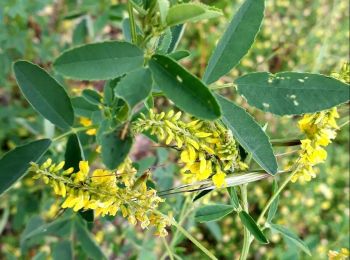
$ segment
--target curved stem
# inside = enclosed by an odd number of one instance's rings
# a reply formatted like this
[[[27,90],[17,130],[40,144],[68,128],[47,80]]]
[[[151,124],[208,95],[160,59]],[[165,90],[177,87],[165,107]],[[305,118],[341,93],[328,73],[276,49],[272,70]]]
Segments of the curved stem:
[[[164,245],[166,249],[170,259],[173,260],[174,260],[174,258],[171,250],[165,238],[163,236],[162,239]]]
[[[271,205],[274,201],[279,195],[281,192],[290,181],[294,175],[296,171],[293,171],[288,177],[282,184],[269,200],[263,209],[258,218],[257,223],[259,225],[260,225],[264,217],[264,216],[268,210]]]
[[[211,259],[217,260],[217,258],[204,246],[188,232],[172,218],[170,218],[170,221],[172,225],[173,225],[186,237],[194,244],[204,253]]]

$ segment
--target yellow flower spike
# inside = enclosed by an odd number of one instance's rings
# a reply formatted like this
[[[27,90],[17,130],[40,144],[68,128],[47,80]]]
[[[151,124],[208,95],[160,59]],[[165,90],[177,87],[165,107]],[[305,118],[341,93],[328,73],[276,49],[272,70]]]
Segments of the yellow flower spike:
[[[175,114],[174,110],[169,110],[166,115],[167,120],[168,119],[171,119],[172,116],[173,118],[174,112]]]
[[[48,184],[50,180],[47,176],[43,176],[43,180],[45,184]]]
[[[177,112],[173,118],[173,121],[176,121],[180,119],[182,114],[180,111],[178,112]]]
[[[175,124],[168,120],[164,120],[164,122],[170,129],[177,130],[178,128]]]
[[[182,140],[179,136],[175,136],[175,138],[177,145],[178,148],[181,149],[183,145],[183,141]]]
[[[56,172],[61,171],[59,170],[63,169],[64,165],[65,165],[65,161],[60,162],[56,167],[55,167],[53,171]]]
[[[165,134],[163,129],[161,128],[159,128],[158,131],[158,137],[160,141],[161,139],[161,141],[165,139]]]
[[[59,182],[59,186],[61,193],[60,195],[63,197],[66,197],[66,194],[67,192],[65,184],[63,182]]]
[[[201,144],[201,148],[208,153],[212,155],[215,154],[215,151],[211,148],[208,146],[204,144]]]
[[[194,125],[198,125],[196,124],[201,120],[194,120],[190,122],[185,125],[190,128],[196,126]]]
[[[197,157],[197,155],[195,149],[190,145],[188,145],[188,149],[189,159],[190,162],[195,162],[195,161]]]
[[[63,172],[64,175],[68,175],[74,172],[74,168],[72,167],[69,168],[64,171]]]
[[[120,207],[122,214],[122,215],[124,218],[128,216],[128,212],[127,208],[123,205],[120,206]]]
[[[162,113],[158,114],[158,118],[156,119],[160,120],[164,118],[165,116],[165,112],[160,112]]]
[[[52,159],[50,158],[49,158],[41,165],[40,169],[46,169],[50,167],[52,163]]]
[[[183,150],[181,153],[180,157],[182,162],[186,163],[190,162],[189,152],[187,150]]]
[[[79,163],[79,167],[80,171],[84,173],[84,174],[88,174],[89,170],[90,170],[89,166],[88,161],[80,161]]]
[[[199,153],[200,167],[199,172],[202,173],[206,170],[206,159],[204,153],[200,152],[202,153]]]
[[[186,138],[186,142],[187,142],[193,146],[196,150],[199,150],[199,146],[198,142],[197,142],[190,138]]]
[[[54,190],[54,193],[58,195],[61,195],[60,189],[58,183],[54,180],[50,182],[52,183],[51,184]]]
[[[199,138],[204,138],[208,137],[212,135],[212,133],[200,132],[196,133],[195,132],[195,136]]]

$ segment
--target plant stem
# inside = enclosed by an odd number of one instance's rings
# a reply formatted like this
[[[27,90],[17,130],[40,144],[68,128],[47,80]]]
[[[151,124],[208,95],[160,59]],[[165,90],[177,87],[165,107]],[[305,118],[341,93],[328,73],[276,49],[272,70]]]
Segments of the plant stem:
[[[80,132],[86,130],[97,127],[95,126],[90,126],[86,127],[82,127],[74,128],[70,128],[72,129],[52,139],[52,142],[55,142],[71,134]]]
[[[247,258],[249,252],[250,244],[250,233],[248,229],[244,226],[244,238],[242,252],[240,258],[242,260],[248,259]],[[249,212],[249,207],[247,193],[247,185],[249,184],[243,184],[241,187],[242,204],[243,208],[244,211]]]
[[[258,218],[257,223],[259,225],[261,225],[262,219],[263,221],[264,216],[268,210],[271,205],[274,201],[279,195],[281,192],[290,181],[294,175],[295,171],[294,170],[282,184],[269,200],[260,214]]]
[[[134,15],[133,10],[133,6],[131,2],[132,1],[128,1],[128,10],[130,26],[132,40],[132,44],[133,43],[135,44],[137,41],[136,29]]]
[[[162,240],[165,247],[171,260],[174,260],[174,258],[171,250],[165,238],[163,237],[162,236]]]
[[[170,218],[171,224],[173,225],[186,237],[194,244],[204,253],[211,259],[216,259],[214,260],[218,259],[204,246],[188,232],[180,225],[176,222],[174,218]]]

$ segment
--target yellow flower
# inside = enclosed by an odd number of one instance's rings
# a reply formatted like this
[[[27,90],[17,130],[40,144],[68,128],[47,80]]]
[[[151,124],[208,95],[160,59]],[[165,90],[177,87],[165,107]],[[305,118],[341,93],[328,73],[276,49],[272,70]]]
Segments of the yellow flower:
[[[34,173],[34,179],[42,178],[44,182],[50,185],[56,194],[66,198],[60,207],[65,208],[71,208],[75,211],[91,209],[95,211],[95,216],[103,215],[108,215],[115,216],[120,209],[123,216],[133,225],[140,223],[142,229],[152,225],[156,227],[156,234],[165,236],[166,232],[165,228],[168,224],[166,218],[155,211],[163,200],[157,196],[156,191],[147,187],[146,182],[149,176],[147,173],[136,179],[136,169],[132,167],[132,162],[128,157],[118,168],[117,172],[101,169],[94,170],[90,178],[88,177],[90,168],[87,161],[81,161],[79,164],[79,172],[65,175],[66,170],[62,169],[63,162],[55,166],[50,159],[40,166],[31,162],[30,172]],[[149,220],[152,215],[152,221]]]
[[[76,173],[76,175],[74,181],[76,183],[85,181],[89,173],[90,167],[89,169],[88,161],[80,161],[79,164],[79,169],[80,171]]]
[[[79,121],[81,125],[84,125],[82,126],[87,127],[92,126],[92,122],[89,118],[83,117],[81,117]],[[95,128],[90,128],[92,129],[88,129],[86,132],[87,135],[96,135],[97,131],[97,129]]]
[[[302,181],[309,181],[316,176],[313,166],[314,166],[325,161],[327,157],[327,153],[325,149],[321,148],[326,146],[331,143],[331,140],[335,139],[336,135],[336,131],[338,127],[335,119],[339,117],[339,115],[336,108],[332,108],[331,110],[323,111],[312,114],[308,114],[304,115],[300,121],[298,122],[300,130],[305,133],[307,138],[301,141],[301,149],[299,153],[299,159],[297,167],[294,173],[293,172],[292,182],[296,182],[299,178]]]
[[[329,260],[345,260],[349,259],[350,255],[350,251],[346,248],[342,248],[340,251],[340,252],[330,250],[328,253]]]
[[[225,180],[226,174],[223,172],[218,172],[220,173],[216,173],[212,178],[214,184],[218,187],[222,187],[226,184]]]

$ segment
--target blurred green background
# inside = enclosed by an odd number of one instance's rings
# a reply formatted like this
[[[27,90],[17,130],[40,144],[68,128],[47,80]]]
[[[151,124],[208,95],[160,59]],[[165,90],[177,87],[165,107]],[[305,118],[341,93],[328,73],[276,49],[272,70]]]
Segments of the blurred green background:
[[[122,21],[127,16],[125,1],[89,0],[70,0],[64,1],[42,0],[0,0],[0,156],[17,145],[39,136],[51,137],[55,131],[52,125],[38,116],[20,94],[11,70],[12,61],[19,59],[27,59],[51,71],[51,61],[63,50],[80,44],[110,39],[122,39]],[[232,82],[233,77],[252,71],[303,71],[323,73],[327,75],[340,70],[342,64],[349,60],[349,2],[345,0],[308,0],[302,1],[268,0],[264,23],[255,43],[249,53],[233,71],[230,76],[224,77],[221,83]],[[349,224],[349,126],[345,125],[339,132],[337,139],[328,148],[328,159],[319,169],[318,177],[309,183],[290,184],[283,193],[275,222],[288,227],[305,240],[313,253],[313,257],[308,257],[277,234],[268,234],[271,243],[266,247],[253,242],[250,259],[327,259],[328,251],[350,247]],[[9,192],[0,198],[0,259],[45,259],[54,249],[59,238],[46,237],[38,241],[23,241],[23,234],[39,223],[52,220],[56,217],[59,205],[45,185],[37,184],[30,178],[26,177]],[[118,216],[116,219],[99,219],[92,230],[97,242],[112,259],[159,259],[164,250],[161,240],[152,236],[150,231],[142,231],[128,225]],[[231,17],[243,1],[209,0],[204,2],[224,10],[225,16],[218,19],[188,25],[178,48],[190,50],[192,55],[181,63],[198,76],[202,75],[211,52]],[[230,214],[221,221],[208,224],[198,224],[193,221],[193,209],[184,225],[220,259],[237,259],[242,243],[242,229],[236,216]],[[145,169],[152,165],[170,161],[166,166],[157,168],[154,174],[160,190],[170,187],[179,179],[178,168],[171,153],[162,148],[145,151],[141,147],[134,154],[138,167]],[[296,117],[279,118],[250,109],[262,125],[268,121],[268,133],[275,139],[298,134]],[[271,181],[262,181],[248,186],[251,213],[255,218],[271,194]],[[180,239],[176,251],[186,259],[203,256],[200,251],[188,241]],[[71,96],[86,87],[101,88],[101,83],[67,82],[55,75],[66,87]],[[167,198],[168,206],[177,216],[185,200],[183,194]],[[228,198],[226,192],[219,192],[205,197],[202,201],[226,202]],[[62,160],[63,143],[51,152],[51,156]],[[78,242],[76,250],[76,259],[85,259],[89,255],[81,249]],[[225,89],[223,93],[245,105],[233,91]],[[341,116],[348,116],[349,106],[345,104],[340,110]],[[85,144],[88,148],[91,140],[85,135]],[[289,158],[284,158],[279,161],[283,165],[288,163]]]

